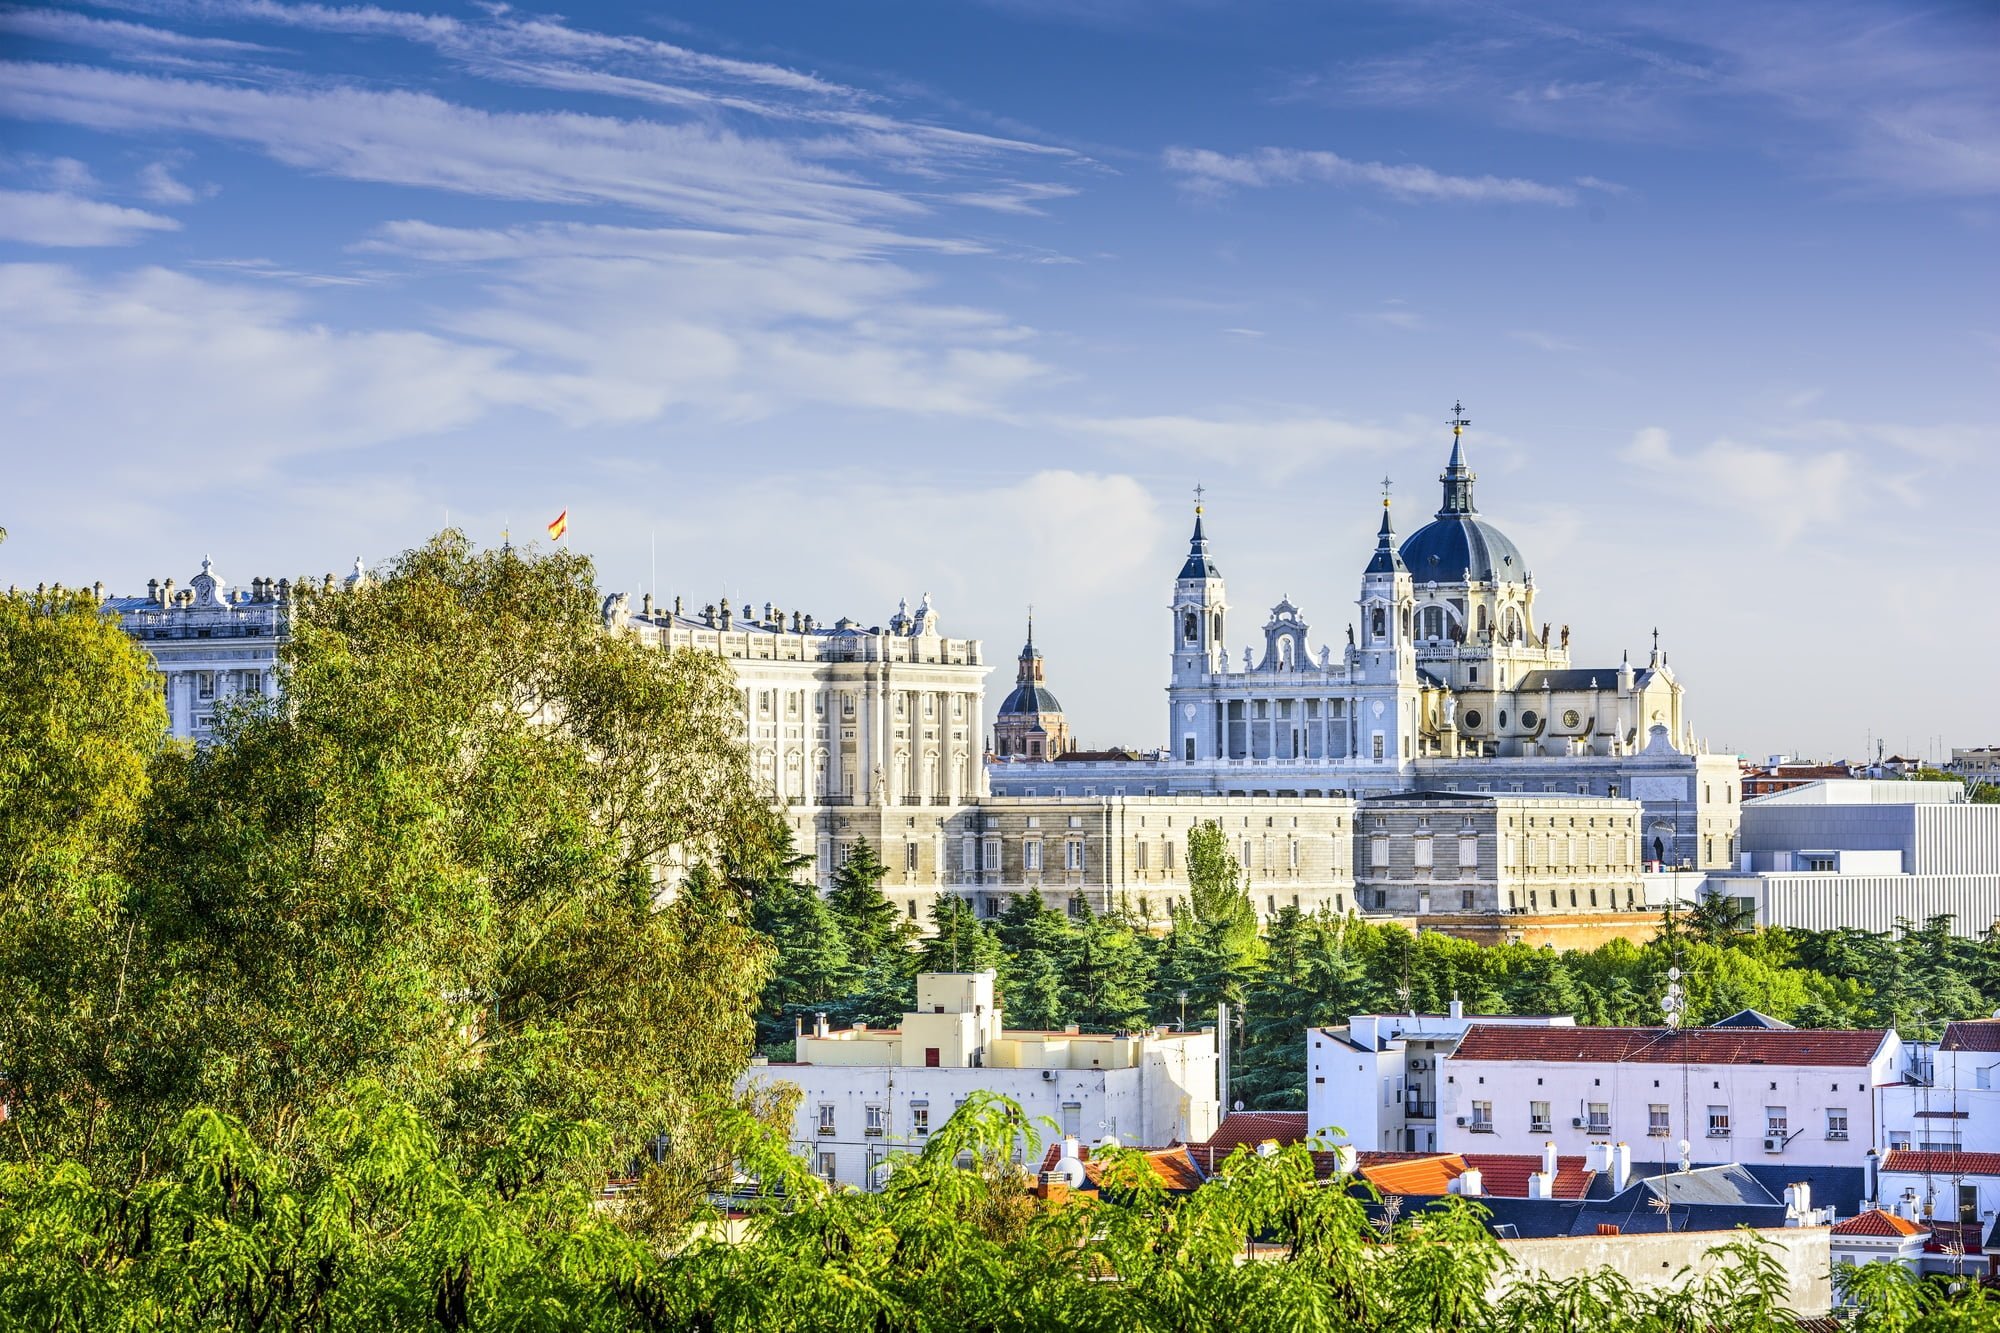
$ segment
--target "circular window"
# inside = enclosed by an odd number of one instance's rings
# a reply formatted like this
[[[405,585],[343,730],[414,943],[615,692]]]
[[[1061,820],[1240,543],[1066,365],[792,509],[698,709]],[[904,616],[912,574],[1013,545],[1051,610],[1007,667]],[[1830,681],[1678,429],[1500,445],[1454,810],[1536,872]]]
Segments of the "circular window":
[[[1465,724],[1468,729],[1476,729],[1480,726],[1481,720],[1481,714],[1476,711],[1468,711],[1465,715]]]
[[[1573,728],[1578,726],[1580,722],[1580,714],[1575,709],[1565,710],[1563,717],[1564,726]]]
[[[1537,716],[1535,712],[1531,711],[1524,711],[1521,715],[1521,723],[1524,727],[1533,728],[1537,723]]]

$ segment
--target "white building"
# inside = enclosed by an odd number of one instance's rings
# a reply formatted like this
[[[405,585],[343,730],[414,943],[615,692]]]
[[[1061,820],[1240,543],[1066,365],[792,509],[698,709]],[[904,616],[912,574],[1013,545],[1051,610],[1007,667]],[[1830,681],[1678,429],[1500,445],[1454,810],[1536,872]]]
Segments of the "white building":
[[[1493,1016],[1465,1015],[1461,1004],[1453,1000],[1448,1014],[1354,1015],[1346,1026],[1307,1029],[1307,1133],[1363,1149],[1426,1153],[1438,1150],[1437,1099],[1441,1065],[1471,1024],[1574,1027],[1573,1017]]]
[[[755,1062],[744,1083],[790,1083],[800,1090],[793,1145],[819,1175],[835,1183],[875,1189],[881,1182],[881,1167],[893,1151],[918,1152],[961,1103],[978,1091],[1014,1098],[1030,1117],[1048,1120],[1057,1132],[1093,1143],[1109,1136],[1131,1145],[1206,1140],[1220,1121],[1218,1048],[1214,1030],[1180,1033],[1163,1029],[1113,1034],[1004,1030],[994,991],[994,972],[975,973],[923,973],[917,979],[917,1005],[896,1029],[828,1029],[823,1023],[798,1038],[794,1063]]]
[[[1528,1026],[1480,1023],[1470,1026],[1443,1064],[1437,1107],[1438,1149],[1449,1152],[1533,1152],[1554,1141],[1562,1154],[1585,1152],[1596,1142],[1629,1143],[1637,1161],[1700,1164],[1773,1162],[1862,1167],[1886,1144],[1884,1098],[1905,1081],[1903,1043],[1893,1030],[1824,1030],[1725,1026],[1691,1029]]]
[[[247,588],[231,589],[206,558],[186,588],[177,589],[173,578],[148,580],[146,596],[106,597],[100,584],[95,591],[103,610],[119,615],[123,630],[150,653],[162,678],[172,737],[200,741],[210,733],[218,708],[237,696],[276,697],[276,657],[285,633],[294,593],[290,579],[253,579]],[[365,577],[358,559],[349,586]],[[333,590],[333,575],[325,578],[325,590]]]
[[[1952,916],[1956,934],[1978,938],[2000,919],[2000,805],[1967,803],[1962,785],[1954,782],[1852,779],[1820,782],[1744,801],[1737,868],[1709,873],[1706,890],[1736,899],[1755,914],[1756,924],[1818,930],[1850,927],[1879,932],[1893,931],[1899,919],[1921,922],[1936,915]]]

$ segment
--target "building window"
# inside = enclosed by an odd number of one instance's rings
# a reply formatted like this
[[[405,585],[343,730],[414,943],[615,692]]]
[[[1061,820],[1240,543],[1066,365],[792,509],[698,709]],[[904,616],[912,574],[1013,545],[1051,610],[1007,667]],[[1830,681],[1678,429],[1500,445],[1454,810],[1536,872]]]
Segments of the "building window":
[[[823,1103],[818,1106],[817,1129],[818,1135],[830,1137],[835,1135],[836,1131],[835,1119],[835,1106],[830,1103]]]
[[[1142,840],[1136,845],[1136,868],[1142,872],[1148,870],[1149,856],[1149,845]]]
[[[1845,1108],[1827,1108],[1827,1130],[1826,1137],[1831,1140],[1844,1140],[1848,1138],[1848,1116]]]
[[[1610,1128],[1609,1105],[1605,1103],[1588,1103],[1587,1108],[1587,1128],[1589,1133],[1608,1133]]]
[[[965,835],[961,842],[961,872],[971,872],[975,870],[977,861],[976,844],[975,839],[970,835]]]
[[[1711,1105],[1708,1109],[1708,1138],[1726,1138],[1731,1136],[1730,1114],[1728,1107]]]
[[[1460,896],[1460,906],[1462,911],[1474,911],[1474,892],[1470,890],[1462,890]]]
[[[1471,1103],[1472,1112],[1470,1128],[1473,1133],[1494,1133],[1492,1117],[1492,1105],[1490,1101],[1475,1101]]]
[[[1385,910],[1387,907],[1387,895],[1386,890],[1379,889],[1375,891],[1375,906],[1377,910]]]
[[[1377,835],[1370,838],[1370,859],[1371,867],[1378,870],[1388,869],[1390,862],[1390,843],[1387,835]]]
[[[925,1048],[924,1066],[930,1068],[941,1067],[941,1048]],[[988,915],[992,915],[989,909]],[[988,905],[990,910],[990,899]]]
[[[864,1136],[869,1137],[883,1137],[886,1132],[886,1115],[884,1106],[871,1104],[865,1107],[865,1119]]]
[[[1434,842],[1432,837],[1426,834],[1413,838],[1413,863],[1418,870],[1427,870],[1432,867]]]
[[[1065,846],[1065,867],[1068,871],[1079,872],[1085,870],[1085,847],[1081,841],[1068,841]]]
[[[1061,1131],[1066,1136],[1074,1136],[1080,1134],[1082,1106],[1079,1102],[1070,1101],[1062,1103],[1060,1114]]]
[[[1024,840],[1023,845],[1023,869],[1028,872],[1039,872],[1042,867],[1042,843],[1038,840]]]
[[[1787,1122],[1788,1124],[1787,1110],[1783,1107],[1767,1107],[1767,1137],[1783,1140],[1788,1136]]]
[[[1164,867],[1166,871],[1171,872],[1177,868],[1177,844],[1168,840],[1164,845]]]
[[[911,1121],[911,1133],[916,1136],[927,1136],[930,1130],[929,1121],[929,1107],[927,1101],[912,1101],[909,1106]]]
[[[1552,1132],[1551,1106],[1548,1101],[1535,1101],[1530,1103],[1530,1133],[1546,1134]]]
[[[982,843],[982,870],[990,872],[999,871],[1001,863],[1001,853],[1000,840],[996,837],[987,837]]]
[[[817,1174],[828,1183],[835,1183],[837,1174],[836,1166],[837,1158],[834,1152],[819,1152],[817,1156]]]
[[[1651,1104],[1649,1110],[1648,1137],[1668,1137],[1670,1133],[1669,1107],[1663,1104]]]
[[[906,846],[905,867],[906,873],[914,873],[918,870],[919,854],[918,844],[910,841]]]

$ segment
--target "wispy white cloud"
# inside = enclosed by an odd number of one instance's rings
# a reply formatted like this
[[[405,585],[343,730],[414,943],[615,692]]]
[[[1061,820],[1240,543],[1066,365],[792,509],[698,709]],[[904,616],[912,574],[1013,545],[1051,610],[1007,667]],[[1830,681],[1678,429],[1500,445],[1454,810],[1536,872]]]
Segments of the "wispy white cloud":
[[[181,131],[254,146],[288,165],[359,179],[543,203],[619,203],[700,221],[756,230],[805,232],[922,215],[920,202],[799,158],[783,145],[699,124],[668,125],[570,113],[488,112],[419,93],[370,91],[351,87],[285,92],[68,65],[13,63],[0,66],[0,110],[23,118],[58,121],[113,132]]]
[[[1168,415],[1094,417],[1077,415],[1054,417],[1050,423],[1064,430],[1113,442],[1124,449],[1172,455],[1181,459],[1221,463],[1266,477],[1283,478],[1344,455],[1405,448],[1419,441],[1418,432],[1406,425],[1387,426],[1304,413],[1299,414],[1218,416]]]
[[[122,21],[100,19],[62,9],[50,8],[0,9],[0,32],[37,40],[105,49],[130,56],[162,52],[181,54],[227,55],[265,52],[271,48],[240,40],[201,36]]]
[[[1498,202],[1569,206],[1578,202],[1576,188],[1494,175],[1465,176],[1449,175],[1423,165],[1356,161],[1328,151],[1263,148],[1251,153],[1230,155],[1207,149],[1170,147],[1163,156],[1166,168],[1180,176],[1183,188],[1201,195],[1222,195],[1234,189],[1314,182],[1372,188],[1406,201],[1437,202]]]
[[[170,205],[183,205],[191,203],[198,197],[196,191],[176,178],[165,163],[155,162],[145,165],[139,174],[141,193],[152,202]]]
[[[1581,350],[1580,344],[1545,332],[1530,330],[1512,330],[1506,335],[1511,339],[1542,351],[1554,353],[1574,352]]]
[[[1654,475],[1657,484],[1671,488],[1692,505],[1730,509],[1750,520],[1755,530],[1786,545],[1812,527],[1836,525],[1848,517],[1859,477],[1856,457],[1848,450],[1787,451],[1720,438],[1694,451],[1676,449],[1665,429],[1647,428],[1637,432],[1622,454],[1627,462]]]
[[[175,219],[133,208],[106,203],[66,192],[0,190],[0,239],[48,247],[91,247],[129,245],[152,233],[177,230],[181,225]]]

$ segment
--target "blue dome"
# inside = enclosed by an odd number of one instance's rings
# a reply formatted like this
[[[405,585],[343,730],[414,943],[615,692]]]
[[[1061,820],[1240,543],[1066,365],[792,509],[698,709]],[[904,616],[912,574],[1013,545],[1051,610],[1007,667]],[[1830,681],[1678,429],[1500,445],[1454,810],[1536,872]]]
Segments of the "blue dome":
[[[1022,684],[1009,694],[998,710],[998,716],[1055,713],[1062,713],[1062,707],[1052,692],[1044,687],[1032,684]]]
[[[1527,572],[1525,558],[1510,539],[1478,515],[1472,491],[1476,477],[1466,462],[1461,437],[1463,421],[1455,419],[1452,450],[1445,470],[1439,479],[1443,486],[1443,504],[1432,522],[1413,533],[1400,548],[1401,557],[1415,583],[1526,582]]]
[[[1527,576],[1525,561],[1516,545],[1493,525],[1472,513],[1454,513],[1439,517],[1410,536],[1399,552],[1415,583],[1502,582],[1524,582]]]

